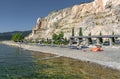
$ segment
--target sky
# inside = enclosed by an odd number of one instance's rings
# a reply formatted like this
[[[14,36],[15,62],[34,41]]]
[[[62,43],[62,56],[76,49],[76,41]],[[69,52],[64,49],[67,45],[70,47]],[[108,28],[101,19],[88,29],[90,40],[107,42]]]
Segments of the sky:
[[[83,2],[89,2],[94,0],[0,0],[0,33],[4,32],[19,31],[23,31],[30,30],[35,26],[37,18],[42,17],[44,18],[46,16],[51,12],[57,10],[63,9],[69,7],[79,4]]]

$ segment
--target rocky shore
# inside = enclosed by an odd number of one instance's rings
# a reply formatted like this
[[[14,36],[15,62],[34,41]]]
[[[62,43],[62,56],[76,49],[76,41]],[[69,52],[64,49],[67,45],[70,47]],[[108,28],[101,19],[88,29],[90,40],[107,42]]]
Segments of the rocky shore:
[[[24,50],[37,51],[45,53],[49,53],[59,55],[57,56],[62,56],[76,59],[84,61],[90,61],[88,62],[99,64],[103,66],[108,67],[115,69],[120,70],[120,55],[119,51],[120,53],[120,48],[118,47],[104,47],[103,50],[105,51],[99,52],[91,52],[90,50],[91,48],[84,49],[82,50],[78,50],[67,48],[55,47],[47,46],[43,46],[32,44],[25,44],[21,43],[23,44],[13,42],[11,41],[2,41],[4,42],[0,42],[3,44],[13,46],[20,47],[24,49]]]

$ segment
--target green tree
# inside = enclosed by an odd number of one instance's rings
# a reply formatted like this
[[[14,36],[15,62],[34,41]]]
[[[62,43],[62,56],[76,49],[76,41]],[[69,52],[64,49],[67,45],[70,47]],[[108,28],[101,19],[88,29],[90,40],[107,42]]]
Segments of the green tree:
[[[53,41],[54,40],[57,40],[58,39],[58,35],[54,33],[52,36]]]
[[[90,44],[92,44],[92,38],[88,38]],[[91,32],[87,35],[90,36],[91,36]]]
[[[65,36],[64,41],[65,46],[66,45],[70,43],[69,42]]]
[[[100,39],[100,43],[103,43],[103,39],[102,38],[98,38]],[[102,33],[101,30],[99,35],[102,36]]]
[[[61,31],[58,36],[60,38],[58,39],[63,39],[64,35],[63,31],[62,33]]]
[[[72,29],[72,36],[74,36],[74,26]]]
[[[64,34],[65,33],[61,32],[58,34],[53,34],[52,39],[53,41],[54,39],[54,43],[57,44],[63,44],[64,40]]]
[[[14,42],[18,42],[23,40],[23,36],[22,33],[17,33],[12,36],[12,39]]]
[[[82,29],[80,26],[79,32],[79,36],[83,36]]]
[[[115,35],[114,31],[113,30],[112,35]]]
[[[66,45],[70,42],[66,39],[68,38],[64,38],[64,32],[60,32],[59,34],[54,33],[52,36],[52,40],[54,40],[54,42],[52,43],[57,44],[65,44]]]
[[[91,32],[87,35],[90,36],[91,36]]]
[[[99,35],[102,36],[102,32],[100,31]]]
[[[112,40],[114,44],[115,42],[115,38],[113,36]],[[113,30],[112,35],[115,35],[114,31]]]

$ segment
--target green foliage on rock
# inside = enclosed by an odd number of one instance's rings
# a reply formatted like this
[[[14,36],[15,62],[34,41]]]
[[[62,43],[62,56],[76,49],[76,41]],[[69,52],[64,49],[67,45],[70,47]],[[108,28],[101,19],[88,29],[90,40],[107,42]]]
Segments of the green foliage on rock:
[[[14,42],[18,42],[23,40],[23,36],[22,33],[17,33],[12,36],[12,39]]]

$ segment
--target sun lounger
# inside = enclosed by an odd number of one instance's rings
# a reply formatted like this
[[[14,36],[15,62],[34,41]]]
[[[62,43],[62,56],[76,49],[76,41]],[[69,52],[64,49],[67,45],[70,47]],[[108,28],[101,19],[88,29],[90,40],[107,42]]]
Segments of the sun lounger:
[[[94,47],[96,48],[92,48],[91,51],[96,52],[103,51],[103,49],[102,48]]]

